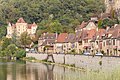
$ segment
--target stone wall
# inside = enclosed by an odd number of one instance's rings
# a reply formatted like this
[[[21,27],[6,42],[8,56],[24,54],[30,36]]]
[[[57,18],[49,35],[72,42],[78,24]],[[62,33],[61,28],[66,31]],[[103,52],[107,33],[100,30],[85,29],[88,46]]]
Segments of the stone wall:
[[[103,68],[106,70],[108,69],[112,69],[109,67],[114,67],[114,68],[118,66],[119,64],[120,66],[120,57],[107,57],[93,56],[95,57],[91,56],[79,55],[74,55],[66,54],[68,55],[60,54],[53,54],[54,59],[55,63],[62,63],[71,65],[75,65],[75,67],[86,68],[88,67],[92,69],[94,66],[94,69],[97,69],[102,67]],[[30,57],[34,57],[39,60],[42,60],[47,58],[47,54],[41,54],[27,53],[27,55],[25,56]],[[102,62],[102,65],[100,65],[100,62]],[[49,60],[51,60],[50,58]]]

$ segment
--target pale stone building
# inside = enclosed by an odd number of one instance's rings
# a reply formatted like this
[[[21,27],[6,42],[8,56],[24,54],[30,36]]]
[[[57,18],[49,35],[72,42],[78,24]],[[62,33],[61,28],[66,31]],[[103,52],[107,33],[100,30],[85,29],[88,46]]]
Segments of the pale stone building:
[[[57,33],[43,33],[40,37],[38,41],[38,52],[43,53],[54,53],[54,45],[58,35]]]
[[[65,53],[66,49],[65,45],[66,41],[66,40],[68,37],[68,33],[60,33],[58,36],[54,46],[54,53]]]
[[[36,32],[37,26],[35,22],[33,24],[29,24],[25,22],[23,18],[19,18],[15,24],[9,22],[7,28],[7,33],[6,37],[9,38],[11,38],[14,32],[18,37],[24,32],[28,32],[29,35],[33,36]]]

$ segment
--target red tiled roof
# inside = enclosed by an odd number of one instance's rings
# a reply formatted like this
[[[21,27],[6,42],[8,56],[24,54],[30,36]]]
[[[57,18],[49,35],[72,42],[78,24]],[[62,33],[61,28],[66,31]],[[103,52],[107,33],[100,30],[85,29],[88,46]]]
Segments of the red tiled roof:
[[[100,36],[101,36],[106,33],[105,29],[99,29],[97,33],[96,34]]]
[[[69,33],[67,39],[66,37],[65,42],[73,42],[75,37],[75,34],[73,33]]]
[[[67,38],[68,37],[68,33],[63,33],[59,34],[59,35],[57,39],[57,42],[65,42],[65,41]]]
[[[28,29],[32,29],[30,28],[37,26],[35,22],[32,24],[28,24]]]
[[[40,37],[40,39],[48,39],[46,40],[51,39],[56,39],[58,34],[54,33],[43,33]]]
[[[87,35],[88,33],[87,37],[83,38],[85,39],[89,39],[93,38],[93,37],[96,33],[96,29],[91,29],[93,30],[87,30]]]
[[[115,32],[113,32],[111,37],[114,38],[118,38],[120,35],[120,29],[116,30],[113,31]]]
[[[17,21],[17,23],[25,23],[24,19],[23,18],[19,18]]]
[[[55,44],[55,39],[53,40],[48,39],[50,40],[45,40],[42,44],[42,46],[48,46],[46,45],[53,46],[54,42]]]
[[[32,28],[32,24],[28,24],[28,27],[26,28],[31,29]]]
[[[32,25],[34,27],[38,25],[34,22]]]

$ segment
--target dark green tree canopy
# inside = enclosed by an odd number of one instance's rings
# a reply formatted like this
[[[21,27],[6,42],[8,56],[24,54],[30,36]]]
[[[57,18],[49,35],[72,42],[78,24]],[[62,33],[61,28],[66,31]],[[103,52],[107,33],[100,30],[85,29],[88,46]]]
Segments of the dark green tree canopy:
[[[55,20],[59,20],[59,22],[63,23],[61,24],[68,25],[71,21],[71,20],[83,18],[83,19],[85,18],[89,18],[89,16],[95,13],[98,14],[105,11],[104,2],[103,0],[0,0],[0,20],[4,22],[5,23],[7,22],[5,21],[10,21],[15,22],[19,17],[23,17],[25,19],[29,22],[34,22],[34,21],[38,23],[42,21],[42,20],[46,20],[50,17],[51,17]]]
[[[60,33],[62,32],[66,32],[71,33],[69,32],[74,32],[75,27],[79,24],[84,20],[84,21],[88,21],[93,14],[98,15],[103,12],[105,11],[105,9],[104,0],[0,0],[0,24],[5,24],[9,21],[14,23],[16,22],[18,18],[22,17],[24,18],[26,22],[30,23],[35,22],[37,23],[39,27],[38,28],[37,34],[40,35],[39,33],[48,32],[56,32]],[[1,34],[4,35],[2,32]],[[1,35],[0,36],[1,38]]]

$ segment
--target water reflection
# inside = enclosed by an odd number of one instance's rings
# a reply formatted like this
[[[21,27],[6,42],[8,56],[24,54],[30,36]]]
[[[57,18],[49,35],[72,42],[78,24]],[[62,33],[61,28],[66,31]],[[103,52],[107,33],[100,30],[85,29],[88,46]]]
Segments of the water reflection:
[[[119,75],[118,74],[120,74],[120,72],[116,72],[118,73],[116,74],[115,73],[114,71],[111,71],[111,74],[109,71],[105,72],[99,71],[101,70],[93,71],[81,71],[73,70],[58,66],[50,65],[43,64],[39,63],[21,62],[14,62],[0,61],[0,80],[110,80],[110,79],[114,80],[114,77],[118,78],[116,79],[119,80],[120,80],[120,79]],[[117,75],[119,76],[113,76],[115,75]],[[118,71],[120,70],[116,70]],[[102,75],[102,79],[101,77]]]

